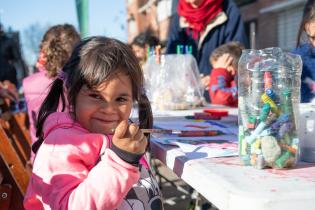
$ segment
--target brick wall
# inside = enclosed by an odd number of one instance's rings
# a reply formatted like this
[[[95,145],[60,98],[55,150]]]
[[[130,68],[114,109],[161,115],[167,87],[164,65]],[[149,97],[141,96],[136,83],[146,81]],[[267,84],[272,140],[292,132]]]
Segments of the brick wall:
[[[256,48],[262,48],[278,46],[278,14],[282,11],[268,12],[262,12],[262,10],[278,4],[288,2],[292,2],[292,0],[258,0],[254,2],[246,5],[245,5],[240,8],[241,14],[247,28],[248,35],[250,36],[248,26],[251,21],[254,21],[256,25]]]

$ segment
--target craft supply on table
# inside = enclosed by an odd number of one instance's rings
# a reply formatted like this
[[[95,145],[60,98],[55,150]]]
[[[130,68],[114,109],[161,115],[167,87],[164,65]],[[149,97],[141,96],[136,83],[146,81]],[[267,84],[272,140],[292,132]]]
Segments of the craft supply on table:
[[[168,134],[172,134],[177,135],[181,137],[189,137],[206,136],[216,136],[225,134],[221,131],[215,130],[180,130],[162,129],[142,129],[140,130],[144,133],[153,133]]]
[[[300,90],[300,79],[302,63],[300,56],[284,52],[279,48],[269,48],[262,50],[244,50],[240,59],[238,71],[239,77],[239,137],[239,154],[244,163],[248,165],[252,165],[260,169],[268,167],[277,168],[289,168],[294,166],[298,158],[299,144],[299,139],[297,133],[296,117],[298,114],[298,109]]]
[[[203,112],[208,113],[213,116],[224,117],[228,116],[228,110],[218,109],[204,109]]]
[[[221,116],[213,115],[208,113],[202,112],[196,112],[194,113],[194,117],[197,121],[198,119],[209,120],[220,120],[221,118]]]

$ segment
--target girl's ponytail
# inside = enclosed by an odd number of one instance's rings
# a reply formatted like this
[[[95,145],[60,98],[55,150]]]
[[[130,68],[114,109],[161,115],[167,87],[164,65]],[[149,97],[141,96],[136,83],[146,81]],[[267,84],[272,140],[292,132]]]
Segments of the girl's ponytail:
[[[149,128],[149,129],[153,127],[153,118],[152,111],[151,107],[150,102],[146,95],[142,93],[141,95],[140,93],[140,98],[138,102],[138,109],[139,123],[139,127],[142,128]],[[147,151],[150,151],[150,134],[143,134],[148,138]]]
[[[152,128],[153,126],[153,117],[151,107],[149,100],[145,94],[141,94],[138,102],[138,106],[139,124],[140,128]]]
[[[43,130],[43,126],[46,119],[51,113],[56,112],[59,106],[59,100],[61,97],[62,105],[62,111],[64,111],[65,107],[65,98],[63,88],[63,78],[57,77],[53,83],[51,84],[51,88],[43,103],[40,108],[37,119],[36,128],[36,137],[38,137],[38,139],[32,146],[32,150],[35,154],[36,153],[43,142],[44,141]]]

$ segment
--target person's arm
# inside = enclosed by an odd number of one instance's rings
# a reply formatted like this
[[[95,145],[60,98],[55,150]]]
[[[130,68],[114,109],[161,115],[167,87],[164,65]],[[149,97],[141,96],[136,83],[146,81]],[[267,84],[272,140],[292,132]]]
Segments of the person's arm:
[[[213,68],[210,78],[210,85],[209,90],[211,101],[211,103],[232,106],[236,104],[237,102],[237,87],[234,85],[230,86],[233,81],[234,84],[234,81],[228,73],[225,68],[215,68],[214,70]]]
[[[11,101],[17,101],[18,99],[18,94],[16,89],[14,85],[11,83],[13,85],[9,85],[10,82],[9,81],[5,81],[5,83],[0,83],[0,97],[4,99],[9,99]]]
[[[113,150],[109,148],[109,140],[103,140],[104,136],[97,134],[88,134],[85,136],[79,133],[76,138],[83,139],[74,141],[72,136],[67,144],[67,136],[62,131],[55,135],[64,141],[49,140],[44,143],[37,154],[34,164],[31,189],[40,188],[42,192],[42,201],[52,209],[116,209],[132,187],[140,178],[139,168],[121,159]],[[32,198],[27,194],[25,201],[25,209],[32,209]],[[104,154],[98,163],[97,160],[101,152],[100,149],[105,147]]]

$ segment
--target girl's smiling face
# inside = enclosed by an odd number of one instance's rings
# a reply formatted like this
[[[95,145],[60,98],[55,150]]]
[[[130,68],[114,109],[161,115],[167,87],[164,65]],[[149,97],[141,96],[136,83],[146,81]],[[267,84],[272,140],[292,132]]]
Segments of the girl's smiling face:
[[[91,132],[94,133],[110,134],[117,126],[122,120],[128,120],[130,115],[133,103],[132,90],[132,86],[131,81],[128,75],[122,73],[118,73],[117,75],[93,89],[89,89],[86,85],[83,85],[77,96],[76,101],[76,110],[75,108],[76,119],[82,126]]]

